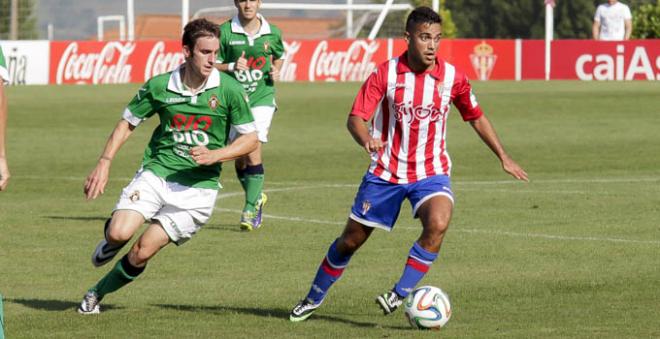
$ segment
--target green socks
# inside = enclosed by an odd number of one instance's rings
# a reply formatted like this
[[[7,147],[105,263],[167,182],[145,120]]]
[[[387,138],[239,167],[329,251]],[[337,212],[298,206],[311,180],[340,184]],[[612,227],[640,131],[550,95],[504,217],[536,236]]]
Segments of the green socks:
[[[255,212],[257,203],[260,198],[264,183],[264,169],[262,164],[252,166],[248,166],[242,171],[237,170],[237,175],[246,194],[245,197],[245,204],[242,211]]]
[[[89,289],[96,292],[100,300],[107,294],[116,291],[134,280],[144,271],[144,267],[141,268],[133,266],[128,262],[128,253],[119,261],[115,265],[95,286]]]

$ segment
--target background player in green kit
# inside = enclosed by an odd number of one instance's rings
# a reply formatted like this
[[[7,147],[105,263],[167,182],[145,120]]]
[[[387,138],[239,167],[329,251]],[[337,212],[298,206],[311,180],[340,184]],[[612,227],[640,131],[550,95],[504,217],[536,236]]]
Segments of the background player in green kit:
[[[94,199],[102,194],[108,180],[111,160],[135,128],[144,120],[158,113],[160,120],[145,151],[142,166],[132,181],[123,191],[110,219],[106,222],[105,237],[98,245],[92,257],[92,263],[97,267],[109,262],[130,239],[145,221],[149,221],[149,225],[125,256],[94,286],[86,293],[78,310],[82,314],[100,313],[99,302],[105,295],[126,285],[142,273],[148,260],[169,243],[181,244],[192,237],[210,217],[215,203],[222,162],[234,159],[253,151],[257,145],[256,129],[243,88],[233,78],[216,70],[214,66],[219,46],[217,25],[203,19],[192,21],[185,27],[182,40],[185,63],[175,70],[155,77],[147,81],[128,105],[106,144],[98,163],[85,182],[84,191],[88,199]],[[239,135],[228,145],[230,127],[236,130]]]
[[[9,75],[2,49],[0,47],[0,191],[6,189],[9,180],[10,174],[7,163],[6,157],[5,138],[7,119],[7,103],[4,86],[9,82]]]
[[[284,59],[284,48],[280,30],[268,22],[258,11],[261,5],[261,0],[233,0],[238,10],[238,14],[220,26],[220,48],[216,66],[219,70],[227,72],[242,84],[250,99],[250,105],[257,127],[260,144],[255,151],[246,156],[236,160],[235,165],[237,175],[245,192],[245,202],[240,224],[241,229],[249,231],[259,228],[262,224],[262,208],[267,199],[266,195],[262,192],[264,183],[264,170],[261,154],[261,143],[267,142],[268,131],[276,108],[274,93],[274,81],[279,80],[279,72]]]

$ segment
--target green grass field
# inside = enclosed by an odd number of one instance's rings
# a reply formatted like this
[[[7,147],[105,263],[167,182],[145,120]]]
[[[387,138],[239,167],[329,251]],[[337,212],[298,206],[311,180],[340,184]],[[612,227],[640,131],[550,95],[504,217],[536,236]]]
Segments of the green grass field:
[[[438,260],[421,283],[439,286],[448,292],[453,301],[453,317],[441,333],[410,330],[401,311],[384,318],[372,299],[392,286],[400,274],[408,251],[421,229],[406,204],[393,233],[377,231],[357,255],[320,310],[306,322],[294,324],[287,321],[290,308],[304,295],[328,246],[341,231],[358,184],[368,164],[368,157],[352,140],[345,128],[345,118],[359,84],[280,84],[279,109],[264,153],[269,197],[265,227],[254,233],[240,233],[237,225],[242,199],[232,164],[228,164],[213,219],[191,241],[180,247],[169,246],[151,261],[145,273],[131,285],[104,298],[102,315],[83,317],[74,312],[83,295],[110,267],[93,268],[89,257],[102,235],[102,224],[139,164],[141,155],[156,121],[150,121],[137,130],[116,158],[105,195],[93,202],[83,200],[83,180],[93,167],[107,137],[138,85],[114,86],[9,87],[10,109],[8,151],[12,175],[9,191],[0,193],[0,291],[4,296],[5,334],[7,338],[80,337],[180,338],[195,337],[230,338],[278,337],[309,338],[410,338],[414,337],[481,338],[660,338],[660,84],[656,82],[491,82],[474,84],[475,91],[510,154],[529,172],[531,183],[516,182],[502,171],[497,160],[453,110],[449,120],[448,146],[454,164],[453,183],[457,203],[452,223]]]

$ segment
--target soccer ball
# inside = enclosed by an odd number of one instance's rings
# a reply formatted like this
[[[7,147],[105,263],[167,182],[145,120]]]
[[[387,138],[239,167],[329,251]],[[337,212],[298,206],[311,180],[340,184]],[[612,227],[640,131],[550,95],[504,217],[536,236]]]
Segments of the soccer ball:
[[[451,316],[451,305],[448,295],[439,288],[431,286],[423,286],[416,289],[405,298],[404,302],[405,314],[411,326],[417,329],[438,329],[442,327],[447,323]]]

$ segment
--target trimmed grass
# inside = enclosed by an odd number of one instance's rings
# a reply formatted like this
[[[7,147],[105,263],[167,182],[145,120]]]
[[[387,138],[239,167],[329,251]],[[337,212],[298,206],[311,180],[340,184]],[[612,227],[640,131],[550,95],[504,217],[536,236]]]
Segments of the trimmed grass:
[[[4,296],[5,334],[8,338],[132,337],[141,338],[221,337],[356,338],[435,337],[439,334],[410,330],[401,311],[384,318],[372,299],[392,286],[399,276],[408,250],[422,229],[405,204],[394,232],[377,231],[354,258],[324,304],[308,321],[296,324],[288,322],[288,311],[304,295],[329,244],[340,234],[368,158],[345,130],[345,119],[359,84],[280,84],[278,98],[279,108],[264,153],[269,200],[265,227],[254,233],[239,233],[240,188],[228,163],[215,215],[200,233],[182,247],[169,246],[150,262],[144,275],[125,288],[104,298],[102,315],[83,317],[74,312],[82,296],[110,267],[92,268],[89,258],[102,233],[103,221],[137,168],[157,118],[138,128],[115,160],[106,194],[92,203],[83,199],[82,186],[119,114],[139,86],[9,87],[10,108],[8,150],[12,176],[9,191],[0,193],[0,291]],[[453,299],[453,317],[440,335],[455,338],[625,338],[660,337],[660,268],[660,105],[660,84],[652,82],[476,82],[475,92],[509,152],[530,173],[531,183],[518,183],[502,172],[494,156],[455,111],[451,112],[447,143],[454,164],[453,181],[456,203],[453,220],[440,256],[421,284],[440,285]]]

